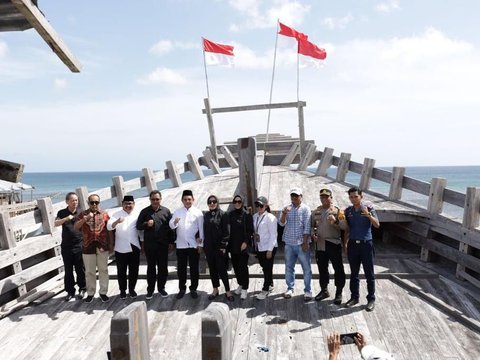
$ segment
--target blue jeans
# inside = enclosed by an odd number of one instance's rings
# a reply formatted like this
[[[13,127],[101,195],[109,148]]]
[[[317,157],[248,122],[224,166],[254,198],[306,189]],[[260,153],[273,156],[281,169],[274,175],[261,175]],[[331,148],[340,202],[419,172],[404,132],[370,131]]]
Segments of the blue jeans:
[[[375,301],[375,285],[374,262],[374,252],[373,241],[362,242],[358,244],[353,240],[348,241],[348,258],[350,265],[351,273],[350,284],[351,298],[359,300],[359,285],[360,281],[359,276],[360,265],[362,265],[366,279],[368,292],[367,297],[367,301]]]
[[[304,292],[311,292],[311,281],[312,277],[310,249],[306,252],[302,250],[302,245],[291,245],[285,244],[285,264],[286,268],[285,273],[285,277],[288,290],[294,290],[295,274],[295,265],[298,259],[302,267],[304,278]]]

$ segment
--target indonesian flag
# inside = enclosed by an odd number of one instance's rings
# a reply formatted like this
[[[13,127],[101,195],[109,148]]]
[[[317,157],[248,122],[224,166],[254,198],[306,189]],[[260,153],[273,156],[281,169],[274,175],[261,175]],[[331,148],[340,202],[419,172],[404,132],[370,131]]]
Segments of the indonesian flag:
[[[279,22],[280,32],[279,30],[278,34],[283,35],[288,37],[292,37],[299,41],[300,40],[306,40],[308,39],[308,35],[302,33],[297,31],[296,30],[285,25]]]
[[[207,65],[225,65],[229,66],[234,64],[234,55],[233,51],[234,47],[230,45],[219,44],[203,38],[203,47],[205,56],[205,60]]]
[[[320,64],[320,60],[325,60],[327,55],[325,49],[319,48],[314,44],[305,39],[298,41],[298,54],[302,55],[303,65],[314,64],[312,65],[319,66]]]

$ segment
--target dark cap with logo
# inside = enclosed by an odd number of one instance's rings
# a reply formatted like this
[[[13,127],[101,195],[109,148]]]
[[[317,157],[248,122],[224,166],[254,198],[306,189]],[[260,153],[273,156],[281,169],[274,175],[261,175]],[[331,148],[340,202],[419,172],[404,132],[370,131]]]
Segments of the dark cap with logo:
[[[256,203],[261,204],[259,205],[264,205],[268,204],[268,199],[266,197],[262,196],[260,196],[260,198],[259,196],[255,202]]]

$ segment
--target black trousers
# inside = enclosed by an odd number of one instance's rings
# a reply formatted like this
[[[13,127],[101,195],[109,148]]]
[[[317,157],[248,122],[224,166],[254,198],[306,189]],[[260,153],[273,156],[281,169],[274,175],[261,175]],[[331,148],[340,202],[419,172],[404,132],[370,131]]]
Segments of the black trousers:
[[[220,285],[219,279],[221,279],[226,291],[230,291],[228,275],[227,271],[228,261],[228,253],[222,253],[218,250],[210,250],[205,252],[210,274],[210,278],[212,282],[212,286],[217,289]]]
[[[273,286],[273,269],[274,259],[276,252],[277,247],[272,250],[272,255],[271,259],[266,259],[267,251],[258,252],[257,255],[260,264],[263,270],[264,276],[264,283],[262,289],[264,291],[268,291],[270,286]]]
[[[329,262],[330,260],[334,269],[334,281],[336,288],[336,293],[341,293],[345,285],[346,281],[342,257],[342,247],[340,244],[336,245],[329,241],[325,241],[325,251],[316,251],[316,261],[318,268],[319,274],[319,278],[320,286],[322,290],[327,290],[328,285],[329,281],[329,273],[328,268]]]
[[[242,286],[242,289],[247,290],[249,286],[249,271],[248,266],[249,256],[248,252],[242,252],[237,254],[231,253],[231,259],[236,278],[239,285]]]
[[[61,248],[61,253],[64,265],[64,283],[65,291],[69,294],[73,296],[76,292],[75,287],[76,282],[80,290],[86,290],[85,272],[81,250],[77,252],[74,252],[70,249],[65,249]],[[76,275],[77,279],[75,283],[74,272],[73,274],[74,268]]]
[[[179,289],[184,291],[186,290],[187,270],[187,263],[190,269],[190,283],[191,281],[190,290],[195,292],[198,286],[199,278],[199,254],[197,248],[187,248],[185,249],[176,249],[177,261],[177,270],[179,281]]]
[[[147,262],[147,293],[153,293],[155,289],[156,284],[158,291],[164,289],[168,276],[168,244],[156,244],[151,246],[145,246],[145,254]]]
[[[133,292],[135,288],[138,278],[139,265],[140,259],[140,249],[131,244],[132,252],[127,253],[123,253],[115,252],[116,263],[117,265],[118,280],[120,291],[126,291],[127,287],[127,268],[128,270],[128,286],[129,292]]]

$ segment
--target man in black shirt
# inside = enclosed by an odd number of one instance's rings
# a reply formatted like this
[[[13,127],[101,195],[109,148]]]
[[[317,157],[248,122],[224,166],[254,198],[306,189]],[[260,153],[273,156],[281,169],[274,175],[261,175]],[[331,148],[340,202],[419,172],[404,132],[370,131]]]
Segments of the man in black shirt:
[[[144,230],[144,239],[141,244],[142,250],[145,254],[147,261],[147,292],[146,299],[150,300],[153,296],[155,288],[155,284],[157,284],[158,291],[163,298],[169,295],[165,290],[165,286],[168,275],[168,253],[174,249],[175,233],[169,226],[169,222],[172,216],[168,208],[161,206],[161,194],[159,190],[155,190],[150,193],[150,199],[151,205],[143,209],[140,213],[136,224],[137,230]]]
[[[75,297],[75,281],[73,271],[74,267],[77,278],[77,284],[79,288],[79,297],[82,299],[86,291],[86,287],[84,266],[82,258],[82,232],[74,229],[74,224],[77,217],[81,212],[78,206],[78,196],[73,192],[69,192],[66,196],[65,200],[67,205],[65,209],[58,211],[54,226],[62,226],[62,235],[61,252],[64,264],[64,284],[67,295],[65,299],[67,302]]]

